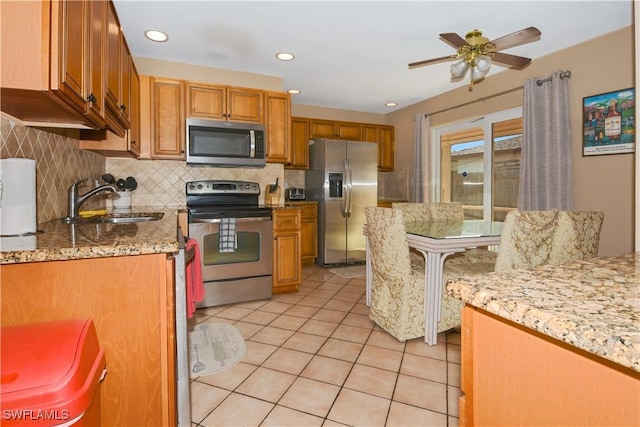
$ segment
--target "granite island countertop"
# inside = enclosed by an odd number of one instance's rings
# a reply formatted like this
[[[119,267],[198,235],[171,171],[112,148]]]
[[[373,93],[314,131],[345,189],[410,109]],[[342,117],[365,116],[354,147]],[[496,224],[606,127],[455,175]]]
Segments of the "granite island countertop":
[[[163,218],[155,221],[119,224],[101,223],[76,224],[72,225],[63,223],[58,219],[38,224],[37,228],[40,232],[32,236],[0,238],[0,264],[8,264],[122,256],[163,253],[174,253],[178,252],[177,213],[178,209],[171,209],[160,207],[134,207],[133,212],[164,212]]]
[[[558,265],[547,265],[531,270],[514,270],[491,273],[481,276],[467,276],[449,280],[446,286],[448,294],[468,304],[486,311],[636,371],[640,371],[640,252],[630,254],[601,258],[595,258]]]

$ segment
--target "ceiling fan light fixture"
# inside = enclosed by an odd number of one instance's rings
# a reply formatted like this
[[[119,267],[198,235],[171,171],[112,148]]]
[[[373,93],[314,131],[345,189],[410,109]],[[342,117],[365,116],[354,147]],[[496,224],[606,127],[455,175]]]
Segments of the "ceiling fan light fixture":
[[[452,80],[459,79],[463,77],[469,67],[469,64],[463,59],[458,62],[457,62],[450,67],[451,77]]]
[[[471,79],[474,81],[479,80],[485,77],[488,73],[491,67],[491,58],[488,56],[479,56],[476,60],[474,65],[471,70]]]

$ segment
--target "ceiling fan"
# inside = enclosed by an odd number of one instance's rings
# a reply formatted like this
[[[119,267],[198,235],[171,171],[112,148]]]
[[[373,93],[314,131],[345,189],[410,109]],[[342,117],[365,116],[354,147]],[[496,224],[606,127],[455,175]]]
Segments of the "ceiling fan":
[[[464,39],[456,33],[446,33],[440,34],[440,38],[458,51],[453,55],[414,62],[407,65],[411,69],[448,60],[460,59],[450,67],[452,81],[457,81],[463,78],[469,68],[471,69],[469,90],[471,91],[474,83],[483,79],[489,72],[492,62],[514,69],[522,69],[530,63],[531,59],[519,56],[498,52],[504,49],[539,40],[541,33],[536,27],[529,27],[519,31],[509,34],[491,41],[482,35],[482,31],[475,29],[466,33]]]

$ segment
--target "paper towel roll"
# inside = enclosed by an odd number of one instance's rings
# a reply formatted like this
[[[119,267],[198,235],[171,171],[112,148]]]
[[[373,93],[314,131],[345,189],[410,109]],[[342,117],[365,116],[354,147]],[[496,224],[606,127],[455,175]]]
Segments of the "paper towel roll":
[[[0,159],[0,234],[4,236],[18,235],[36,232],[36,164],[34,159],[11,158],[7,159]]]

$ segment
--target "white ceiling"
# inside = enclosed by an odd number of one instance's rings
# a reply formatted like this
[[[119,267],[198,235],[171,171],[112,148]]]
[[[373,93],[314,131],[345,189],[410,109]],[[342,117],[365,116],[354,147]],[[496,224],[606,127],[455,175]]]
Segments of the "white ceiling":
[[[283,81],[283,89],[299,88],[303,93],[292,96],[292,103],[384,114],[467,84],[469,77],[453,84],[449,79],[450,61],[409,70],[407,63],[453,54],[455,49],[439,39],[439,33],[454,32],[462,35],[474,28],[482,30],[487,38],[494,39],[530,26],[536,26],[543,34],[538,41],[502,51],[534,59],[632,24],[632,0],[576,1],[266,1],[203,1],[113,0],[133,57],[146,57],[280,77]],[[169,41],[155,44],[142,35],[147,28],[168,32]],[[295,61],[283,62],[276,59],[275,54],[282,51],[295,53]],[[593,66],[605,68],[616,64],[601,64],[594,58]],[[505,70],[494,63],[490,75]],[[398,102],[398,107],[389,108],[383,105],[390,101]]]

